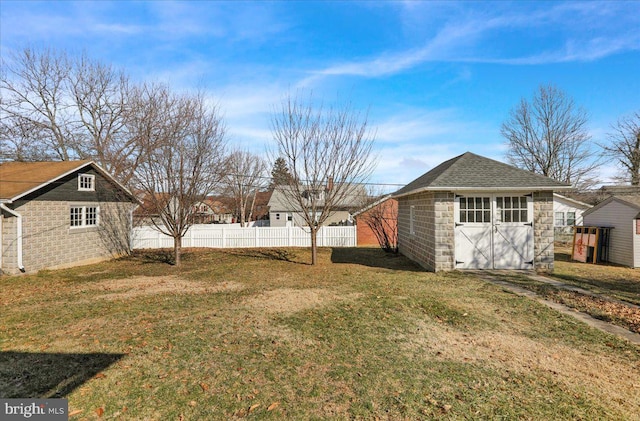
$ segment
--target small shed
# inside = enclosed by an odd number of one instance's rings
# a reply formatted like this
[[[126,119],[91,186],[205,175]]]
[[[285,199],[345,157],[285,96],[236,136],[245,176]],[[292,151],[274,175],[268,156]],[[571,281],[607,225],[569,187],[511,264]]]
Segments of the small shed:
[[[398,243],[400,252],[429,270],[436,271],[459,269],[532,269],[552,272],[554,259],[553,191],[571,188],[566,184],[487,158],[468,152],[438,165],[394,194],[398,201]]]
[[[610,232],[608,261],[635,268],[640,267],[640,195],[623,195],[610,197],[592,208],[583,213],[584,225],[589,226],[608,227],[613,228]]]

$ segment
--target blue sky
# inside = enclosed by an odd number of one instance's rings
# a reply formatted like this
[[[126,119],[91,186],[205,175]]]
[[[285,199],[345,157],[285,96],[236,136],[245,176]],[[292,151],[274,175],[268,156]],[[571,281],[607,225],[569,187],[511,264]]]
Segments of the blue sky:
[[[0,2],[0,51],[4,59],[25,46],[52,47],[75,53],[85,51],[92,57],[124,69],[136,79],[168,82],[176,89],[205,88],[224,113],[231,143],[261,153],[271,141],[269,121],[272,109],[290,90],[311,89],[317,98],[351,100],[356,108],[369,112],[369,120],[377,130],[376,150],[380,158],[373,182],[405,184],[445,160],[468,151],[504,161],[505,143],[500,134],[500,124],[523,96],[529,98],[540,84],[552,83],[564,90],[591,114],[589,129],[595,141],[604,142],[610,123],[640,107],[640,2],[458,2],[378,1],[186,2],[156,1],[152,2],[98,1],[62,2],[4,1]],[[609,163],[600,170],[603,182],[616,171]]]

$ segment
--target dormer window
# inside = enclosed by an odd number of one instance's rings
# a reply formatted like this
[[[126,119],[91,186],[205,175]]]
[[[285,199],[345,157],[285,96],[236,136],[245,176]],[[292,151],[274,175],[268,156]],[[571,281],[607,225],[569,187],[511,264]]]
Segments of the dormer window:
[[[78,190],[81,191],[95,191],[95,175],[89,174],[79,174],[78,179]]]

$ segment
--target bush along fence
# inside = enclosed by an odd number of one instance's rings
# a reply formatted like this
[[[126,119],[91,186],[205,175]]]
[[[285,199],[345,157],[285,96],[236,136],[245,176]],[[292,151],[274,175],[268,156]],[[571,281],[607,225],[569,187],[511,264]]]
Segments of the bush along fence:
[[[226,227],[222,225],[194,225],[187,232],[182,241],[182,247],[223,248],[262,248],[285,247],[310,247],[311,243],[309,229],[300,227]],[[319,247],[357,247],[356,226],[329,226],[320,228],[317,237]],[[132,249],[146,249],[173,248],[173,239],[148,226],[134,227],[132,233]]]

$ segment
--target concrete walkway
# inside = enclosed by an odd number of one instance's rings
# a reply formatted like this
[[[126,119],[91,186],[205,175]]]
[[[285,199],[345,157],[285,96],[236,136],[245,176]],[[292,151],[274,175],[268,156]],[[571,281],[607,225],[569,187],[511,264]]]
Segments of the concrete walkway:
[[[622,327],[595,318],[585,313],[581,312],[559,303],[545,299],[534,292],[520,287],[509,282],[497,278],[496,275],[488,271],[470,271],[476,276],[486,281],[499,286],[517,295],[528,297],[564,314],[571,316],[585,323],[590,326],[600,330],[623,338],[636,345],[640,345],[640,334],[632,332]],[[524,275],[534,280],[551,284],[558,288],[572,291],[596,297],[603,298],[635,308],[640,308],[633,304],[620,301],[601,294],[596,294],[574,286],[565,284],[561,282],[533,273],[517,272],[518,275]],[[510,274],[509,272],[500,272],[501,275]]]

